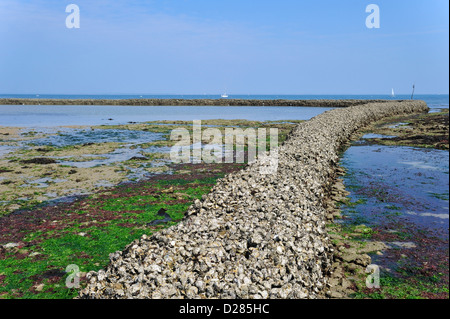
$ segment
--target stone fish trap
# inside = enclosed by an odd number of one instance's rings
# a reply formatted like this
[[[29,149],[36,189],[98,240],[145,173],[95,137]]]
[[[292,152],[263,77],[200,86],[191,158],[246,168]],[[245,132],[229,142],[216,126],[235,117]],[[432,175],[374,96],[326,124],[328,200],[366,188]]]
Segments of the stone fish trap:
[[[172,227],[134,241],[123,250],[110,254],[110,263],[105,270],[87,273],[88,285],[80,293],[78,298],[245,298],[317,298],[324,294],[328,279],[326,274],[332,263],[333,246],[326,232],[326,210],[324,206],[325,188],[334,174],[339,159],[338,152],[342,145],[350,139],[352,133],[372,122],[387,116],[429,111],[424,101],[396,101],[364,104],[329,111],[297,126],[283,145],[279,147],[278,168],[276,174],[261,174],[259,162],[251,163],[243,170],[228,175],[219,181],[209,194],[193,203],[182,222]]]

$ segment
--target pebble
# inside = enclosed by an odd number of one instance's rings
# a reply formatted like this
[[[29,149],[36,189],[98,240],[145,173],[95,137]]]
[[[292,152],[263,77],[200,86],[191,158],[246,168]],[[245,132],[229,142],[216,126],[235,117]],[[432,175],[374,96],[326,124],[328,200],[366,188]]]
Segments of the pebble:
[[[4,248],[9,249],[17,247],[21,246],[20,245],[19,243],[10,243],[3,245]]]

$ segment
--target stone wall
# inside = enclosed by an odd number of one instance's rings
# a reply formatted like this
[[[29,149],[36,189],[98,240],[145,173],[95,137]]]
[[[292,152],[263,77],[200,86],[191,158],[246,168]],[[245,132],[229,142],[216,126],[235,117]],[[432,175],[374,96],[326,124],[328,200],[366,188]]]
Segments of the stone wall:
[[[0,100],[0,105],[108,105],[131,106],[298,106],[321,107],[345,107],[376,102],[390,102],[386,100],[328,100],[324,99],[312,100],[285,100],[281,99],[275,100],[262,100],[240,99],[42,99],[27,99],[5,98]]]

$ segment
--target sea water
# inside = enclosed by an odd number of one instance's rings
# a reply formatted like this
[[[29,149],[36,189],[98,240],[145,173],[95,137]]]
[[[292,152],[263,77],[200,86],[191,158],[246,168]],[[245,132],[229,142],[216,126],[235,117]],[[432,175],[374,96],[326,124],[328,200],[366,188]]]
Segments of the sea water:
[[[239,119],[260,121],[273,120],[306,120],[333,108],[325,107],[235,107],[213,106],[101,106],[90,105],[86,106],[68,105],[63,106],[53,105],[0,105],[0,126],[19,127],[47,127],[77,125],[108,125],[125,124],[129,122],[140,122],[170,120],[182,120],[187,121],[213,119]],[[220,98],[220,95],[38,95],[43,99],[107,99],[155,98],[174,99],[211,99]],[[292,100],[303,99],[392,99],[391,97],[382,95],[229,95],[229,99],[288,99]],[[418,95],[414,98],[424,100],[433,111],[449,107],[449,95]],[[37,95],[8,95],[2,94],[0,98],[37,98]],[[394,99],[408,99],[411,97],[399,95]]]

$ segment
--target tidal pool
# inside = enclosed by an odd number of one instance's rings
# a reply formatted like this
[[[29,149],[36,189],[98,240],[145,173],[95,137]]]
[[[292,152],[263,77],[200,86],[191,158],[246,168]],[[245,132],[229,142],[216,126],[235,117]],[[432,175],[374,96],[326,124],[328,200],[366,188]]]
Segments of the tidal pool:
[[[16,149],[18,148],[13,146],[7,145],[0,145],[0,157],[6,155],[10,153]]]
[[[347,176],[343,179],[347,189],[351,192],[350,198],[352,202],[360,203],[354,207],[345,208],[346,213],[357,212],[361,219],[367,221],[375,223],[381,218],[387,218],[393,220],[404,220],[412,222],[418,226],[442,231],[448,235],[449,219],[449,151],[398,146],[362,145],[355,144],[344,153],[341,162],[347,171]]]
[[[77,145],[88,143],[120,142],[131,142],[135,144],[147,143],[162,139],[163,134],[159,133],[143,131],[109,129],[82,129],[60,128],[57,134],[36,139],[26,142],[27,145],[42,146],[63,147]]]
[[[0,215],[15,211],[26,205],[32,207],[47,201],[53,203],[63,197],[66,202],[79,196],[126,182],[141,180],[156,174],[166,173],[172,174],[170,152],[175,142],[167,139],[170,128],[162,128],[146,123],[134,125],[91,127],[86,126],[58,127],[30,127],[15,129],[13,137],[10,131],[4,130],[8,135],[7,145],[2,145],[0,157],[1,178],[0,187]],[[196,148],[207,151],[214,146],[221,149],[224,155],[228,152],[223,145],[192,144],[184,146],[189,149],[191,159],[195,159],[192,150]],[[282,133],[297,123],[276,123],[272,121],[266,125],[278,127]],[[246,125],[244,120],[230,121],[218,120],[221,125],[217,127]],[[191,123],[171,123],[175,129]]]
[[[362,139],[366,139],[381,138],[394,138],[397,136],[385,135],[381,134],[367,133],[369,134],[365,134],[362,138]]]

